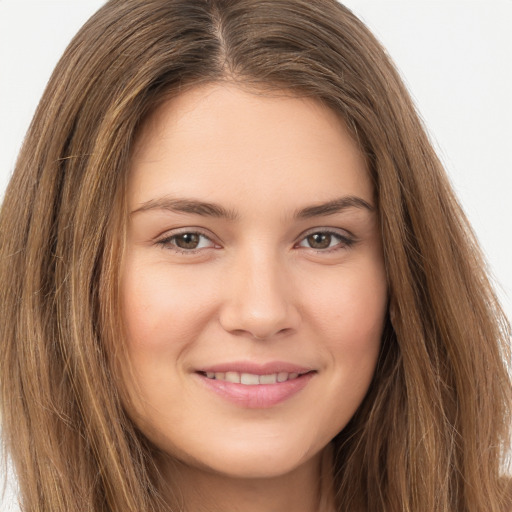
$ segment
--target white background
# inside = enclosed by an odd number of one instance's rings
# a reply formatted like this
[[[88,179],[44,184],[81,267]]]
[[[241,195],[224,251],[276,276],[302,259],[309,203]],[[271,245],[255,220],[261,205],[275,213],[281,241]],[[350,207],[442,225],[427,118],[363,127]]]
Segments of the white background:
[[[345,0],[345,4],[364,20],[389,51],[411,91],[434,143],[446,167],[454,186],[484,248],[508,317],[512,319],[512,208],[510,197],[512,190],[512,6],[512,0]],[[0,0],[0,198],[7,183],[26,129],[52,70],[68,42],[89,16],[105,2],[99,0]],[[10,512],[16,510],[10,489],[2,499],[0,486],[0,512]]]

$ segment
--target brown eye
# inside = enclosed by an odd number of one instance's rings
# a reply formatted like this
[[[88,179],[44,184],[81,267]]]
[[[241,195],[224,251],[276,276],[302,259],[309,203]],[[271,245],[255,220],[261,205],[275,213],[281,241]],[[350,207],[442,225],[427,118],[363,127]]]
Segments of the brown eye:
[[[215,248],[216,244],[207,236],[199,232],[189,231],[191,232],[185,232],[172,235],[158,241],[157,240],[157,245],[183,254],[190,253],[204,249]]]
[[[198,248],[201,239],[201,235],[197,233],[185,233],[174,236],[174,244],[178,247],[182,249],[186,249],[191,250]]]
[[[326,230],[324,231],[318,231],[308,234],[299,242],[298,246],[319,251],[326,252],[335,251],[339,249],[348,249],[356,242],[353,237],[345,235],[341,233],[333,232]]]
[[[309,246],[314,249],[325,249],[331,246],[333,236],[328,233],[316,233],[309,235],[306,239]]]

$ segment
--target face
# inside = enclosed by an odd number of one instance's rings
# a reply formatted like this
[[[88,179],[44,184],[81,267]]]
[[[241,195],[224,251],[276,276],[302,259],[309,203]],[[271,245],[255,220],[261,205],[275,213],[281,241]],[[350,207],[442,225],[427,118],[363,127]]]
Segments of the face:
[[[160,448],[192,468],[234,476],[263,477],[284,474],[311,462],[347,423],[365,396],[376,365],[387,302],[386,281],[373,190],[362,154],[337,115],[315,100],[251,93],[231,85],[208,85],[189,90],[164,104],[145,125],[134,154],[128,190],[129,215],[128,236],[122,271],[122,316],[126,332],[126,386],[129,394],[128,411],[143,433]]]

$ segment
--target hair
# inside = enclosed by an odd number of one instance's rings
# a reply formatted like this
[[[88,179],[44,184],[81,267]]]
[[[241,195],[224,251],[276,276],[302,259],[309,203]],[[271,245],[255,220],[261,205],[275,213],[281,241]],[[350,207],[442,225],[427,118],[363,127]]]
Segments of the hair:
[[[375,189],[389,290],[389,310],[378,365],[367,396],[347,426],[333,441],[333,471],[337,510],[356,512],[463,512],[502,512],[509,509],[505,462],[509,451],[511,387],[508,370],[510,327],[491,288],[479,248],[400,77],[380,44],[349,10],[334,0],[110,0],[81,28],[56,67],[31,124],[3,203],[0,216],[0,373],[2,434],[18,478],[21,502],[26,512],[133,511],[179,510],[163,501],[155,447],[137,430],[124,410],[119,372],[122,349],[119,315],[119,272],[125,229],[125,190],[132,148],[143,121],[168,98],[194,85],[226,81],[261,91],[285,91],[316,99],[339,113],[364,153]]]

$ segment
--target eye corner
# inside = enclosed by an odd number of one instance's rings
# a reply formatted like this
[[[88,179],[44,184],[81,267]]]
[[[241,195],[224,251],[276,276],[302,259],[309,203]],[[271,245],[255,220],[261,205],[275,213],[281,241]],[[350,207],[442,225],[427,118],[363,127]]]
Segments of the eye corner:
[[[327,254],[351,248],[358,241],[356,237],[346,231],[332,228],[314,228],[302,234],[298,240],[294,245],[294,248],[311,250],[321,254]],[[315,243],[317,246],[313,246]]]
[[[209,249],[219,249],[223,247],[216,241],[213,236],[197,229],[193,228],[187,228],[176,231],[170,231],[155,240],[154,245],[164,249],[172,251],[178,254],[190,255],[194,255]]]

